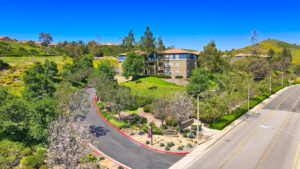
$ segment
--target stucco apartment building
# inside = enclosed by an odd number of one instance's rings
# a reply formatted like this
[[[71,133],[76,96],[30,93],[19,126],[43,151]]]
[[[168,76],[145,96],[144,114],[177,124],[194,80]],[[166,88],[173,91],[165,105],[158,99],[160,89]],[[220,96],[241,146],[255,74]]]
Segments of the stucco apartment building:
[[[161,53],[154,53],[152,58],[149,61],[151,66],[150,71],[148,74],[163,74],[172,76],[172,78],[175,78],[175,76],[181,76],[184,78],[189,78],[192,72],[197,66],[197,59],[199,55],[199,53],[198,52],[194,52],[181,49],[173,48],[174,49],[169,49]],[[121,53],[123,54],[119,54],[119,74],[122,74],[122,64],[126,58],[126,53]],[[163,62],[163,66],[158,66],[157,58],[159,55],[162,56],[161,62]],[[134,51],[138,54],[145,55],[145,53],[140,51]]]

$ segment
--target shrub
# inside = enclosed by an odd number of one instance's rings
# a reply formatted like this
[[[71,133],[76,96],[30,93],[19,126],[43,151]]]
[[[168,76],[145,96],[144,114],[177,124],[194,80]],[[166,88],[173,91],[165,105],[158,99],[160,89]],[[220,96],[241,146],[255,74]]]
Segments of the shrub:
[[[97,159],[94,155],[90,154],[86,154],[88,155],[83,155],[85,156],[81,157],[80,162],[81,163],[93,162],[97,160]]]
[[[170,75],[158,74],[156,75],[151,75],[151,77],[154,77],[167,79],[171,79],[171,76]]]
[[[175,76],[176,79],[183,79],[183,76],[179,75]]]
[[[32,152],[31,148],[28,147],[26,148],[22,151],[22,155],[27,156],[32,154]]]
[[[190,130],[189,129],[185,129],[182,131],[186,134],[190,132]]]
[[[146,141],[147,146],[149,143],[150,145],[150,141]]]
[[[40,154],[33,154],[35,155],[30,155],[26,157],[23,157],[21,161],[21,164],[27,166],[35,168],[39,168],[43,163],[44,165],[44,162],[45,156]]]
[[[189,148],[193,148],[192,144],[190,143],[188,143],[187,146]]]
[[[125,169],[121,166],[119,166],[118,169]]]
[[[105,159],[105,157],[101,156],[99,158],[100,162],[101,161]]]
[[[138,103],[136,103],[138,107],[143,107],[147,105],[152,103],[153,99],[153,98],[148,97],[136,96],[136,102]]]
[[[166,125],[162,125],[161,128],[162,129],[167,129],[167,126]]]
[[[37,154],[42,154],[43,155],[47,153],[47,149],[41,144],[39,144],[35,146],[34,147],[35,152],[39,153]]]
[[[0,141],[0,168],[13,168],[12,164],[14,164],[18,163],[18,159],[22,156],[22,151],[24,147],[22,143],[18,142],[15,142],[8,140],[5,139],[5,140]]]
[[[48,169],[51,168],[47,165],[43,165],[38,169]]]
[[[175,145],[174,142],[168,142],[167,145],[167,147],[173,147]]]
[[[148,132],[149,127],[148,126],[145,122],[143,125],[142,123],[141,130],[143,130],[144,132]]]
[[[145,133],[144,130],[139,130],[138,133],[139,135],[143,135]]]
[[[154,86],[148,88],[148,89],[153,90],[157,89],[158,87],[154,85]]]
[[[184,149],[182,148],[184,147],[180,146],[176,149],[180,151]]]
[[[189,132],[188,134],[187,132],[187,137],[190,138],[195,138],[195,135],[193,133]]]
[[[193,131],[197,131],[197,125],[192,125],[191,128]],[[199,131],[203,130],[202,129],[202,125],[199,125]]]
[[[148,113],[153,111],[153,107],[151,105],[148,105],[144,106],[143,110],[144,108],[144,112],[147,112]]]
[[[164,147],[166,145],[164,143],[160,143],[160,147]]]
[[[170,147],[166,146],[165,149],[167,151],[171,150],[170,149]]]
[[[176,119],[172,118],[168,119],[170,118],[166,119],[166,125],[173,127],[176,127],[177,125],[177,123]]]
[[[8,64],[4,62],[2,62],[4,61],[0,59],[0,70],[9,68],[9,64]]]
[[[146,121],[148,121],[146,117],[142,117],[141,120],[141,124],[144,124],[148,122]]]
[[[131,132],[130,134],[131,136],[135,135],[135,133]]]

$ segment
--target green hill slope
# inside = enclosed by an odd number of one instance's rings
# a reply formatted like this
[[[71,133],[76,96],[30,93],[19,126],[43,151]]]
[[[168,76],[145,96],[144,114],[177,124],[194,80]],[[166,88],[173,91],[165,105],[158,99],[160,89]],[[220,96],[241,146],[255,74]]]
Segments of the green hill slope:
[[[292,64],[292,65],[297,66],[295,65],[300,65],[300,45],[286,43],[286,42],[281,41],[273,39],[269,39],[260,42],[255,45],[249,46],[247,46],[243,48],[237,49],[232,51],[234,55],[235,54],[242,53],[247,53],[245,54],[251,53],[255,50],[258,54],[262,54],[267,55],[269,50],[272,49],[277,53],[281,52],[283,49],[284,48],[289,48],[291,51],[293,57]]]
[[[13,56],[18,56],[16,57],[23,56],[50,56],[57,55],[60,53],[54,48],[37,46],[32,44],[28,44],[12,42],[8,42],[0,41],[0,57]]]
[[[233,50],[234,55],[235,54],[240,53],[252,53],[253,50],[257,50],[255,51],[259,54],[267,54],[270,49],[272,49],[277,53],[282,51],[284,47],[289,48],[291,51],[293,56],[296,57],[300,57],[300,45],[286,43],[286,42],[281,41],[273,39],[269,39],[260,42],[255,45],[249,46],[244,47],[244,48]]]

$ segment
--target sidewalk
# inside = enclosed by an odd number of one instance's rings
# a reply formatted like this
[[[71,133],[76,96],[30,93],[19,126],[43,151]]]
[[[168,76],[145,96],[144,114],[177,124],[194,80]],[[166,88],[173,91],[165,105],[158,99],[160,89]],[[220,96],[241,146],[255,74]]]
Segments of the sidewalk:
[[[169,169],[179,169],[177,168],[183,169],[188,167],[188,165],[192,163],[207,152],[209,149],[211,147],[221,139],[228,133],[238,126],[240,124],[246,120],[249,116],[255,113],[265,105],[283,92],[285,91],[292,86],[288,86],[272,95],[259,104],[237,119],[229,125],[219,132],[218,132],[214,135],[206,142],[202,144],[201,144],[190,153],[170,167]]]

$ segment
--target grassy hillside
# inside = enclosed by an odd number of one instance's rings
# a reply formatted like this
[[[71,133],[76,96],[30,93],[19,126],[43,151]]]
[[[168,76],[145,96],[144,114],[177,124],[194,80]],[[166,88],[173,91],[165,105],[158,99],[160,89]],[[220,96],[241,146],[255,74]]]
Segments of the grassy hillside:
[[[151,97],[156,97],[163,96],[168,98],[172,97],[172,94],[174,94],[177,92],[184,92],[185,90],[185,88],[169,82],[167,82],[158,78],[154,77],[144,77],[146,78],[141,78],[137,80],[132,81],[122,82],[121,85],[124,85],[130,87],[133,95]]]
[[[59,55],[59,52],[53,48],[37,46],[36,45],[19,43],[13,42],[6,42],[0,41],[0,57],[15,56],[19,57],[20,56],[48,56]]]
[[[258,54],[263,54],[267,55],[269,50],[272,49],[277,53],[282,51],[284,47],[285,48],[289,48],[291,51],[293,57],[292,64],[292,65],[297,66],[295,65],[300,65],[300,45],[286,43],[286,42],[281,41],[273,39],[267,39],[269,40],[264,40],[253,46],[247,46],[243,48],[239,49],[233,50],[233,54],[244,53],[249,54],[247,53],[252,53],[253,50],[257,51]]]
[[[282,51],[284,47],[291,49],[292,55],[295,57],[300,57],[300,45],[286,43],[286,42],[281,41],[273,39],[269,39],[260,42],[253,46],[247,46],[243,48],[234,50],[233,51],[234,54],[241,53],[250,53],[254,50],[255,50],[260,54],[267,54],[270,49],[272,49],[277,53]]]

